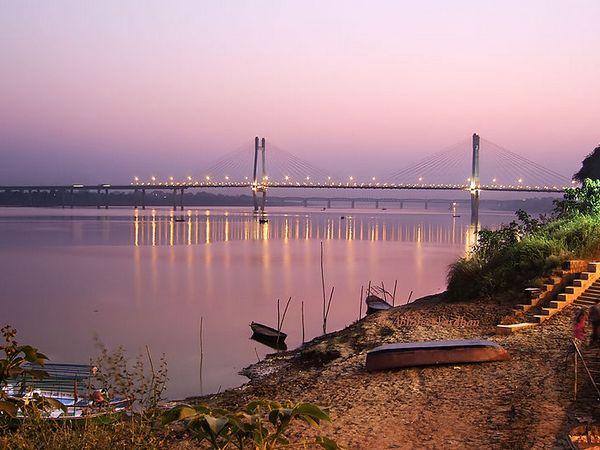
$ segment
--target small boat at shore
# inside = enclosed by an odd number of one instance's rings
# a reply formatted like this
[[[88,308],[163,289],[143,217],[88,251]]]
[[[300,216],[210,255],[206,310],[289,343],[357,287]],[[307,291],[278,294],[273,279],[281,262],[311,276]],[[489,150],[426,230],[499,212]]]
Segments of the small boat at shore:
[[[367,305],[367,314],[371,314],[377,312],[387,310],[393,306],[387,302],[383,299],[375,295],[371,294],[366,297],[365,301]]]
[[[501,361],[509,359],[509,355],[507,351],[495,342],[484,340],[442,340],[433,341],[387,344],[378,347],[368,352],[366,359],[366,370],[371,371],[384,370],[418,366],[465,363],[474,363],[494,361]]]
[[[264,341],[278,344],[279,343],[284,343],[285,339],[287,338],[287,334],[276,329],[256,322],[252,322],[250,326],[253,332],[252,338],[260,342],[261,340]]]

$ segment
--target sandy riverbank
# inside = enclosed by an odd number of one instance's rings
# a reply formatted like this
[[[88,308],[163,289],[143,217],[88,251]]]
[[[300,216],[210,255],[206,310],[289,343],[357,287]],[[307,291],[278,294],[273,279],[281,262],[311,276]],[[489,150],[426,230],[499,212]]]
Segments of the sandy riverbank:
[[[590,391],[585,389],[577,402],[573,401],[573,362],[570,356],[570,308],[537,327],[512,336],[495,336],[494,327],[511,309],[510,304],[446,303],[438,296],[431,296],[402,307],[368,317],[338,332],[316,339],[296,350],[270,357],[244,370],[251,380],[241,387],[202,399],[203,402],[234,408],[256,398],[313,402],[329,408],[334,422],[322,431],[346,447],[359,449],[412,448],[566,448],[565,434],[579,419],[593,415]],[[382,343],[461,338],[488,338],[503,345],[511,354],[510,361],[469,365],[417,368],[375,373],[366,373],[364,366],[366,351]]]

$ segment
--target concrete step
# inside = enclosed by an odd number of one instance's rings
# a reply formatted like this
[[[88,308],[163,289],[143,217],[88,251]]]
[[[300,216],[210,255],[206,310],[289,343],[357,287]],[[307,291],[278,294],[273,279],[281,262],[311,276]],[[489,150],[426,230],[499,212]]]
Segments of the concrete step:
[[[560,301],[556,300],[557,301],[552,301],[549,303],[549,307],[552,308],[560,309],[564,308],[567,304],[567,302]]]
[[[515,305],[514,309],[520,311],[525,311],[533,307],[532,306],[531,304],[518,304],[516,305]]]
[[[583,294],[577,298],[580,299],[592,301],[599,301],[600,299],[600,297],[598,296],[589,295],[585,294]]]
[[[545,307],[541,309],[541,315],[547,316],[551,316],[560,310],[557,308],[549,308]]]
[[[547,315],[534,315],[533,317],[533,321],[538,324],[543,322],[547,319],[551,317]]]
[[[590,307],[596,304],[596,302],[592,302],[580,301],[578,300],[573,303],[575,306],[584,307]]]

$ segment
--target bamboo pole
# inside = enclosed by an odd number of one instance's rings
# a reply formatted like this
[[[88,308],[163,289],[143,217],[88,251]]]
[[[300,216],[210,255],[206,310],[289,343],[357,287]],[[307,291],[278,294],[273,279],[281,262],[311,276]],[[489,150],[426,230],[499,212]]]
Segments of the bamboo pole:
[[[260,362],[261,361],[256,348],[255,346],[254,349],[257,359],[257,362]]]
[[[384,301],[388,301],[387,300],[386,292],[383,280],[381,283],[382,287],[382,291],[384,299]]]
[[[199,372],[200,390],[200,394],[203,395],[203,318],[201,315],[200,322],[199,337],[200,351]]]
[[[585,370],[587,373],[598,395],[598,398],[600,398],[600,391],[593,377],[588,368],[584,358],[579,349],[575,341],[573,339],[572,341],[574,346],[577,353],[581,359],[583,365]]]
[[[578,360],[577,354],[575,351],[574,356],[574,400],[578,399],[577,398],[577,381],[578,373],[577,375],[578,369],[578,363],[577,358]]]
[[[326,304],[325,284],[324,273],[323,248],[323,243],[321,240],[320,247],[320,265],[321,273],[322,289],[322,293],[323,301],[322,308],[323,330],[325,330],[325,324]]]
[[[360,320],[362,316],[362,312],[363,294],[364,287],[365,286],[361,285],[361,290],[359,302],[359,313],[358,320]]]
[[[394,287],[392,297],[392,306],[395,306],[395,298],[397,286],[397,282],[398,280],[396,278],[394,285]]]
[[[304,303],[302,300],[301,305],[301,315],[302,333],[302,342],[304,345],[305,341],[305,330],[304,311]]]
[[[327,322],[328,317],[331,304],[335,287],[333,286],[331,290],[331,291],[327,305],[326,311],[323,322],[323,334],[326,334]]]
[[[410,303],[411,298],[413,293],[412,289],[410,292],[406,303]]]
[[[370,279],[368,285],[367,295],[368,297],[371,293],[371,283]]]
[[[280,300],[278,297],[277,302],[277,330],[280,331]]]

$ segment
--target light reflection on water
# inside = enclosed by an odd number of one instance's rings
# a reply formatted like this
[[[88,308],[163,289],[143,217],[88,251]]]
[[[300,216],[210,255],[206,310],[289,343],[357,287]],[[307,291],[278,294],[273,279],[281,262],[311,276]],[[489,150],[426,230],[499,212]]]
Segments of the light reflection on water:
[[[236,371],[267,353],[271,350],[250,339],[249,322],[253,320],[276,324],[276,299],[293,297],[284,327],[288,335],[288,347],[296,347],[301,341],[300,302],[304,302],[307,339],[319,335],[321,326],[321,302],[318,242],[324,241],[326,283],[336,289],[329,320],[329,330],[340,328],[357,319],[360,288],[370,280],[391,286],[398,280],[397,304],[403,302],[412,290],[414,298],[444,289],[446,266],[467,249],[473,236],[467,215],[453,219],[448,212],[376,212],[372,210],[320,211],[271,210],[268,224],[261,224],[244,209],[189,210],[182,214],[164,210],[149,211],[111,210],[105,213],[92,210],[5,210],[0,210],[0,265],[3,321],[18,328],[23,342],[35,343],[56,361],[86,362],[94,352],[92,336],[97,335],[109,345],[124,345],[134,353],[148,345],[154,354],[167,354],[171,381],[169,395],[173,398],[198,393],[198,332],[200,316],[204,321],[204,388],[208,392],[238,384],[245,380]],[[487,226],[510,220],[509,216],[482,214],[481,221]]]
[[[472,228],[470,224],[457,223],[457,218],[451,218],[450,226],[446,223],[417,222],[409,223],[390,221],[389,216],[360,214],[353,216],[311,214],[305,215],[271,215],[268,223],[260,223],[252,217],[225,213],[221,215],[212,215],[206,212],[190,211],[185,215],[159,215],[154,211],[149,215],[134,214],[133,227],[133,242],[134,246],[153,245],[193,245],[232,241],[265,240],[339,240],[422,242],[430,242],[463,246],[471,241]]]

